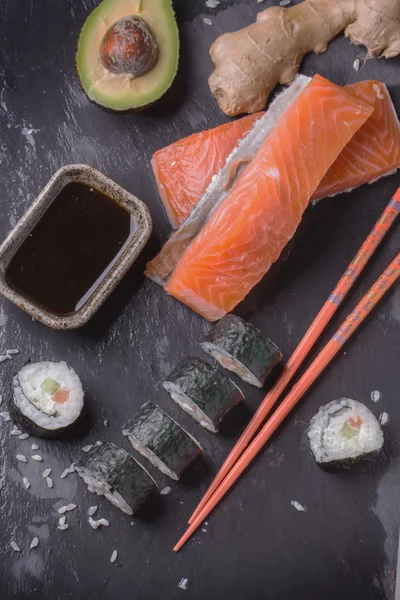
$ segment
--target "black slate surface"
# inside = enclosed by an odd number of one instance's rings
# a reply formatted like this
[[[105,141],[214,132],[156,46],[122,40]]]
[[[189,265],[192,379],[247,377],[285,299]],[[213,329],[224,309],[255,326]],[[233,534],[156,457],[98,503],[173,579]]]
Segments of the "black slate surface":
[[[0,365],[0,392],[7,397],[12,375],[26,360],[65,359],[79,372],[86,390],[88,414],[76,439],[39,443],[44,463],[17,463],[15,453],[31,454],[32,437],[24,442],[9,436],[9,423],[0,423],[0,597],[6,599],[164,599],[181,598],[298,600],[386,600],[393,597],[399,519],[400,475],[399,467],[400,419],[398,364],[400,349],[400,290],[398,285],[298,406],[239,484],[184,550],[175,556],[171,549],[203,491],[264,394],[241,383],[246,395],[246,409],[237,409],[218,436],[206,432],[173,404],[159,382],[182,357],[199,350],[198,343],[210,325],[140,276],[145,260],[153,256],[170,231],[158,198],[149,162],[153,151],[191,132],[216,125],[226,120],[208,92],[207,80],[212,68],[207,49],[218,34],[252,23],[257,12],[277,1],[223,0],[217,10],[207,9],[203,1],[185,0],[176,1],[182,44],[180,73],[171,91],[151,109],[143,113],[120,115],[106,112],[88,101],[80,88],[74,68],[74,51],[81,24],[96,4],[96,0],[3,0],[0,7],[1,48],[0,61],[0,234],[3,239],[57,168],[68,163],[81,162],[93,165],[143,199],[152,211],[155,232],[142,257],[100,312],[85,328],[71,332],[52,332],[0,298],[0,350],[17,346],[22,354]],[[342,197],[325,200],[307,212],[290,250],[236,311],[268,334],[288,357],[399,183],[396,175]],[[129,448],[121,433],[122,424],[147,400],[157,402],[202,442],[206,456],[165,496],[148,506],[138,518],[131,519],[101,499],[92,496],[74,474],[60,481],[60,472],[80,455],[81,447],[100,439]],[[321,404],[345,394],[366,403],[376,415],[386,410],[390,415],[384,451],[375,465],[333,476],[318,470],[309,453],[306,437],[307,422]],[[396,107],[400,110],[400,60],[368,61],[358,74],[353,69],[354,58],[365,53],[340,36],[323,57],[308,56],[301,70],[307,74],[320,73],[340,84],[376,77],[388,84]],[[335,320],[333,330],[399,250],[400,232],[398,224],[385,242]],[[99,503],[98,515],[110,520],[110,528],[94,531],[87,524],[86,508]],[[57,507],[75,500],[80,509],[68,514],[69,529],[64,532],[57,530]],[[40,474],[47,466],[53,469],[54,488],[49,490]],[[370,393],[377,389],[384,395],[378,405],[371,404]],[[290,504],[293,499],[307,506],[307,513],[298,513]],[[40,546],[29,552],[29,542],[37,534]],[[33,485],[25,491],[20,480],[26,474]],[[120,553],[115,566],[108,561],[114,548]],[[177,589],[180,579],[188,578],[188,591]],[[161,487],[170,483],[151,468]],[[22,547],[19,555],[10,548],[11,539]],[[205,16],[213,18],[213,27],[202,23]]]

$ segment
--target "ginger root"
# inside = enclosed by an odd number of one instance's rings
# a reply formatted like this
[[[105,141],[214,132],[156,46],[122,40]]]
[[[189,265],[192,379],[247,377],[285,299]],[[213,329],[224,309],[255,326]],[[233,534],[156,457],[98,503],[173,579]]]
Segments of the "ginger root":
[[[258,14],[256,23],[238,31],[220,36],[210,48],[210,56],[216,67],[209,79],[209,86],[224,113],[233,116],[246,112],[251,113],[263,110],[269,95],[277,84],[289,84],[297,73],[304,55],[312,51],[318,54],[326,51],[330,41],[343,30],[352,43],[366,46],[369,57],[381,56],[389,58],[400,54],[400,0],[305,0],[299,4],[288,8],[273,6]]]

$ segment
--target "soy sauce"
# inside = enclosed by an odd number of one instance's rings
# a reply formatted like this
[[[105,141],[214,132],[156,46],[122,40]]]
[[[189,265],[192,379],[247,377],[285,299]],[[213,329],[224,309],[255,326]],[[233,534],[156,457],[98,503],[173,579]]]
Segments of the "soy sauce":
[[[66,185],[59,193],[26,239],[17,251],[6,270],[6,282],[17,292],[55,314],[64,315],[74,313],[82,306],[98,287],[109,271],[134,233],[135,227],[135,219],[125,208],[101,192],[82,183],[73,182]]]

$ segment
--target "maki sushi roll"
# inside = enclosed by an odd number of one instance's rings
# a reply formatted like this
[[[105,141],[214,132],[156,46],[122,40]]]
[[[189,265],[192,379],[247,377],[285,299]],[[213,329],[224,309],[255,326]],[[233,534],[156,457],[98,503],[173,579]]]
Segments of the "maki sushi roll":
[[[360,459],[373,455],[380,451],[383,445],[384,439],[380,424],[370,410],[363,404],[355,400],[347,398],[332,401],[321,407],[311,421],[308,433],[308,437],[312,453],[319,466],[323,468],[349,467]]]
[[[175,480],[179,479],[180,475],[190,464],[196,458],[202,454],[201,446],[194,438],[183,429],[166,413],[153,403],[149,402],[142,406],[132,419],[123,426],[123,435],[127,436],[133,447],[145,457],[164,474]]]
[[[128,515],[133,515],[150,494],[157,489],[156,483],[145,469],[129,454],[123,449],[117,447],[112,443],[105,443],[96,446],[75,465],[75,470],[87,485],[90,492],[103,496],[115,506]]]
[[[221,366],[235,373],[245,381],[257,387],[262,387],[271,371],[282,360],[282,355],[277,346],[255,327],[235,315],[227,315],[212,328],[201,345],[202,349],[216,359]]]
[[[244,396],[239,388],[219,370],[214,368],[208,363],[196,357],[189,357],[181,362],[163,383],[163,387],[168,391],[175,402],[179,405],[205,428],[212,432],[216,433],[223,418],[234,406],[243,400]]]
[[[55,437],[74,424],[80,415],[83,408],[83,399],[84,395],[80,379],[73,369],[64,362],[40,362],[25,365],[13,378],[13,396],[10,402],[9,410],[12,421],[30,434],[40,437]]]

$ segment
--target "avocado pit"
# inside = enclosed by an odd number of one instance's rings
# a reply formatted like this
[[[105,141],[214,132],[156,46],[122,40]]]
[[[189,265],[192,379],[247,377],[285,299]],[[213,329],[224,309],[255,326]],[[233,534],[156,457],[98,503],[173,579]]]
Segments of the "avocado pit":
[[[105,34],[101,43],[99,53],[99,59],[103,67],[112,73],[120,75],[129,75],[135,78],[145,74],[153,68],[157,60],[158,50],[156,39],[146,21],[137,15],[129,15],[120,19],[113,25],[108,30]]]

